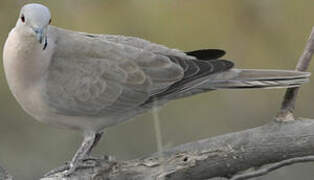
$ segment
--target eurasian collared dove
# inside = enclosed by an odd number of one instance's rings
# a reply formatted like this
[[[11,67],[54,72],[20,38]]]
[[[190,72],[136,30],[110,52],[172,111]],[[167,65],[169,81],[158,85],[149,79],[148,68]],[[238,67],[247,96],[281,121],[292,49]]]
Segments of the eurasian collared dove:
[[[282,70],[235,69],[231,61],[220,59],[225,53],[221,50],[214,49],[200,50],[188,52],[168,48],[139,38],[116,35],[101,35],[70,31],[49,25],[51,21],[51,16],[48,8],[39,4],[27,4],[22,8],[16,25],[9,34],[5,44],[3,58],[6,77],[11,91],[24,110],[36,119],[53,125],[80,130],[84,133],[84,139],[82,144],[71,161],[69,173],[73,172],[80,162],[91,150],[101,136],[103,129],[130,119],[140,113],[146,112],[156,104],[161,105],[171,100],[221,88],[277,88],[298,86],[307,81],[311,73]]]

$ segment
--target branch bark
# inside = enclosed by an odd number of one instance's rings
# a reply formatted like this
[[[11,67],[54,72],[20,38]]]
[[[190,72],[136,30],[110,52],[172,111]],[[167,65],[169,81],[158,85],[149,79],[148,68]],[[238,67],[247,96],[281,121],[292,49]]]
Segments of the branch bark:
[[[306,119],[295,121],[281,122],[275,121],[259,127],[216,137],[201,140],[179,146],[164,152],[162,156],[155,154],[149,157],[142,158],[128,161],[116,161],[96,160],[96,166],[91,168],[80,169],[71,176],[62,180],[93,179],[120,180],[136,180],[159,179],[179,180],[190,179],[207,179],[215,177],[223,177],[230,178],[240,176],[239,172],[249,169],[254,171],[254,167],[260,167],[269,164],[296,158],[314,155],[314,120]],[[61,178],[57,175],[41,179],[43,180],[56,180]]]
[[[298,157],[281,161],[281,162],[274,163],[261,168],[256,170],[255,171],[243,174],[236,175],[230,180],[242,180],[251,178],[260,176],[265,175],[270,172],[285,166],[297,163],[305,162],[309,162],[314,161],[314,156],[307,156],[303,157]]]
[[[280,112],[279,113],[276,119],[280,121],[295,120],[293,113],[295,109],[295,105],[298,92],[300,88],[301,87],[296,87],[292,88],[288,88],[285,93]],[[314,50],[314,27],[313,27],[306,45],[303,53],[300,57],[296,67],[296,71],[306,71],[310,63]]]

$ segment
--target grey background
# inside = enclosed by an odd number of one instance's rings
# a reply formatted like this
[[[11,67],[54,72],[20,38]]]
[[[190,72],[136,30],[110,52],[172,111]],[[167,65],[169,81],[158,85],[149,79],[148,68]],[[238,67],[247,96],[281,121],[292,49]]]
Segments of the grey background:
[[[266,68],[293,69],[303,49],[309,33],[314,23],[314,9],[313,2],[308,0],[240,0],[236,1],[226,0],[120,0],[95,0],[91,1],[79,0],[28,1],[23,0],[0,0],[0,44],[3,45],[10,29],[14,27],[19,11],[23,4],[30,2],[41,2],[49,7],[53,15],[52,24],[61,27],[85,32],[119,34],[139,37],[175,48],[186,50],[190,50],[202,48],[221,48],[227,51],[227,58],[235,61],[236,67],[247,68]],[[235,91],[229,90],[217,91],[172,102],[162,108],[160,112],[162,139],[165,147],[170,147],[195,140],[241,130],[258,126],[268,122],[275,115],[279,108],[284,90],[249,90]],[[0,74],[0,163],[4,166],[18,179],[26,180],[37,179],[44,173],[60,165],[66,160],[70,160],[81,141],[80,133],[64,129],[57,129],[35,121],[21,109],[9,91],[1,64]],[[100,143],[95,150],[95,154],[109,154],[114,156],[118,159],[129,159],[156,152],[156,144],[152,113],[148,113],[133,120],[108,129]],[[313,179],[314,164],[302,164],[284,168],[269,175],[258,179],[268,180],[273,179]],[[297,115],[305,117],[314,117],[314,99],[312,90],[314,83],[310,82],[303,87],[299,95],[297,105]],[[309,69],[313,70],[313,62]]]

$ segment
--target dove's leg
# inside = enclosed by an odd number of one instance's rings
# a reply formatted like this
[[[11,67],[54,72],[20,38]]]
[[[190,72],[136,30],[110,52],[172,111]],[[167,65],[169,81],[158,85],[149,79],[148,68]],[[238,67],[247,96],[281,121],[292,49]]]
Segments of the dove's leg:
[[[76,169],[76,168],[81,166],[82,160],[90,153],[92,149],[96,144],[100,138],[101,136],[98,139],[97,134],[98,133],[92,132],[86,132],[88,133],[84,133],[84,136],[83,141],[80,147],[76,152],[70,163],[70,168],[67,172],[66,174],[69,175],[73,173]]]
[[[92,150],[96,145],[100,139],[103,134],[103,132],[98,132],[100,133],[86,133],[85,132],[83,141],[80,147],[75,154],[70,163],[67,163],[61,167],[55,169],[45,174],[45,178],[46,177],[59,173],[63,172],[65,176],[71,175],[77,168],[87,168],[92,167],[96,164],[88,164],[85,162],[89,162],[98,159],[91,157],[87,157]],[[107,156],[103,158],[107,159]]]
[[[103,134],[103,132],[97,132],[99,133],[91,132],[87,132],[89,133],[84,133],[84,138],[82,143],[80,147],[75,154],[70,163],[63,166],[59,168],[53,170],[47,173],[45,176],[49,176],[58,173],[63,172],[67,170],[64,174],[67,176],[72,174],[77,168],[87,168],[92,167],[96,164],[91,164],[90,162],[97,159],[92,157],[88,157],[89,154],[92,150],[97,144],[101,138]]]
[[[95,139],[92,145],[87,153],[89,155],[94,147],[97,145],[102,136],[104,132],[99,132],[95,134]]]
[[[90,152],[94,145],[97,138],[96,137],[96,133],[94,132],[87,132],[89,133],[84,133],[84,136],[83,141],[80,147],[76,152],[74,156],[69,164],[67,163],[63,166],[59,168],[53,170],[47,173],[45,176],[48,176],[53,175],[57,173],[65,172],[64,174],[67,176],[72,174],[76,169],[77,168],[82,166],[82,160],[83,160],[86,155]],[[84,164],[83,166],[86,167]],[[98,139],[99,141],[99,138]],[[68,171],[65,171],[66,170]]]

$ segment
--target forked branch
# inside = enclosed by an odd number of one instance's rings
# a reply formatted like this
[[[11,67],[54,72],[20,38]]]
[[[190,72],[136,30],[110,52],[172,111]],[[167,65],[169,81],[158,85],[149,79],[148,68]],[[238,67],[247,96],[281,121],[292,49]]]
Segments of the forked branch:
[[[289,88],[287,89],[283,100],[281,109],[278,115],[277,116],[277,120],[282,121],[290,120],[294,120],[293,112],[294,112],[296,100],[297,95],[300,88],[299,87],[295,87],[293,88]],[[313,27],[303,53],[300,57],[296,67],[297,72],[298,71],[306,71],[311,61],[314,50],[314,27]]]

